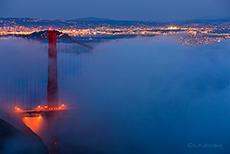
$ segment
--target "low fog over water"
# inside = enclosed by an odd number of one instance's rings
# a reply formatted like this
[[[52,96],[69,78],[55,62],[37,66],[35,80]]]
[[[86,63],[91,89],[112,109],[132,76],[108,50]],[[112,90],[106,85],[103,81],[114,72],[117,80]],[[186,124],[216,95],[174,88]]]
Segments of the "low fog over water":
[[[55,132],[58,137],[58,143],[63,153],[77,152],[81,153],[88,152],[88,153],[131,154],[139,153],[148,154],[164,154],[171,153],[180,154],[226,153],[230,152],[229,144],[230,112],[229,96],[230,90],[229,84],[230,80],[230,46],[229,41],[187,48],[176,42],[174,37],[161,36],[149,38],[139,37],[132,39],[113,41],[98,44],[87,56],[87,61],[82,68],[73,75],[69,75],[65,82],[65,88],[59,95],[61,100],[65,101],[68,107],[74,108],[66,114],[58,116],[58,122]],[[11,46],[0,43],[1,47],[1,54],[5,51],[19,48],[16,40],[3,40],[6,41],[16,41]],[[42,137],[47,136],[46,132],[43,131]],[[2,64],[1,67],[8,67]]]

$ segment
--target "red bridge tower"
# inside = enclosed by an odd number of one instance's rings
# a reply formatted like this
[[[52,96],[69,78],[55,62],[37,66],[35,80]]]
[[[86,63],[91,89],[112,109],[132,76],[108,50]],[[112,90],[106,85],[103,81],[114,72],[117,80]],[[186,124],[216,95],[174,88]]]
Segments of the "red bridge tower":
[[[56,48],[57,40],[57,34],[55,30],[49,30],[48,33],[48,77],[47,94],[47,102],[48,108],[57,108],[58,106],[58,82],[57,65],[57,46]]]

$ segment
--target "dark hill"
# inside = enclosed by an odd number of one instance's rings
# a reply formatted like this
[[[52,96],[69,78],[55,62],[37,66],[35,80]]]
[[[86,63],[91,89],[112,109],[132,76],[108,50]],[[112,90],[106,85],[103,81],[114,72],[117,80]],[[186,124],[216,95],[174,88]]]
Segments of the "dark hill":
[[[24,134],[13,126],[5,121],[1,119],[0,120],[0,153],[3,154],[12,154],[10,153],[17,154],[47,154],[49,153],[47,148],[40,137],[35,134],[27,127],[27,134],[26,136],[25,134]],[[31,135],[27,136],[28,134],[29,134]]]

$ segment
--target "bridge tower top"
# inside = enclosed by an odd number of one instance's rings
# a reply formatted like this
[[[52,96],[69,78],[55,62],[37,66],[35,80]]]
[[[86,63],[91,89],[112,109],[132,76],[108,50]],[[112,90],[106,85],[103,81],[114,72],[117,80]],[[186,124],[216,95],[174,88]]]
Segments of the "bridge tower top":
[[[48,52],[48,56],[49,58],[53,58],[57,57],[57,46],[56,48],[57,42],[57,32],[54,30],[49,30],[48,33],[48,45],[49,45],[48,49],[49,47]]]

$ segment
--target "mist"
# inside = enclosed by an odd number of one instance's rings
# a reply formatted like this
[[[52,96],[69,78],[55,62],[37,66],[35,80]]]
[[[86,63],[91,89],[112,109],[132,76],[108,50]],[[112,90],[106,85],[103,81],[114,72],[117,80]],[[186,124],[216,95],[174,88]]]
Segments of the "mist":
[[[71,147],[68,152],[73,151],[80,147],[93,151],[100,153],[110,153],[114,154],[121,153],[178,153],[223,153],[230,152],[228,146],[230,133],[228,131],[230,126],[229,119],[229,77],[230,73],[229,64],[229,41],[187,48],[174,41],[175,37],[164,37],[144,38],[140,37],[129,40],[112,41],[107,43],[102,43],[93,50],[89,61],[82,72],[73,77],[67,81],[66,97],[70,99],[68,106],[78,108],[70,113],[68,117],[62,116],[63,120],[59,129],[60,143],[63,147],[67,146]]]
[[[65,103],[70,110],[64,113],[57,114],[53,121],[53,128],[52,132],[57,139],[57,144],[62,153],[103,153],[118,154],[122,153],[126,154],[131,153],[155,154],[170,153],[185,153],[189,154],[198,153],[228,153],[230,149],[228,145],[230,135],[229,130],[230,126],[229,109],[230,111],[229,99],[230,67],[229,60],[230,56],[229,52],[230,48],[229,41],[226,41],[188,48],[175,41],[176,37],[161,36],[148,38],[143,37],[139,37],[132,39],[123,39],[114,41],[99,43],[91,52],[87,54],[87,61],[79,71],[67,77],[64,83],[65,87],[59,94],[59,99]],[[1,48],[9,50],[18,49],[18,43],[14,45]],[[50,134],[44,130],[40,136],[45,140]]]

